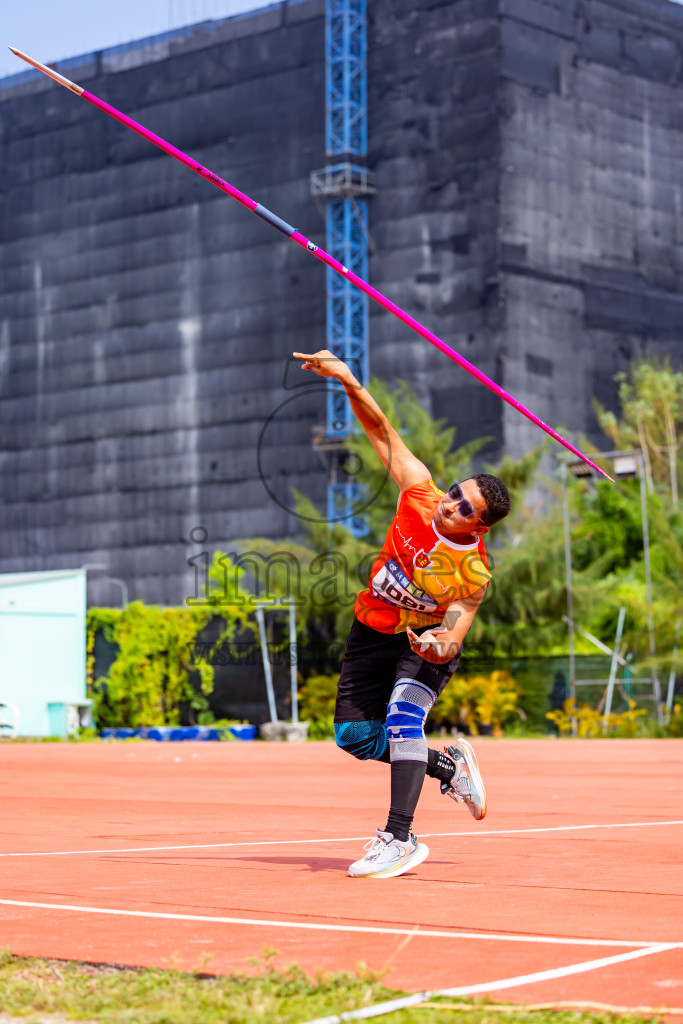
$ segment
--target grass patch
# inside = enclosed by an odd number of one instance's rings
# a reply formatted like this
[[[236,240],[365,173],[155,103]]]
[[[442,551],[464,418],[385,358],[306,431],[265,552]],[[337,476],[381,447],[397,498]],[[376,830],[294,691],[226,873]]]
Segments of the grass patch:
[[[15,956],[5,949],[0,952],[0,1018],[4,1013],[25,1020],[54,1014],[54,1019],[95,1022],[106,1024],[292,1024],[380,1003],[402,995],[383,984],[382,975],[359,966],[355,974],[321,974],[311,979],[295,965],[279,971],[271,966],[275,951],[265,951],[253,975],[217,976],[205,973],[207,964],[200,965],[195,973],[156,969],[129,968]],[[377,1019],[392,1024],[542,1024],[638,1024],[661,1019],[599,1010],[590,1013],[571,1009],[523,1009],[486,1002],[458,1002],[451,999],[392,1013]]]

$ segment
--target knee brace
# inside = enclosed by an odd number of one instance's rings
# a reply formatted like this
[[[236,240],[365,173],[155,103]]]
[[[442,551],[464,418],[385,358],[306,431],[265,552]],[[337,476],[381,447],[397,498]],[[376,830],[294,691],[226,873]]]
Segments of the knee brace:
[[[426,686],[409,678],[402,678],[395,684],[389,703],[386,724],[392,762],[398,760],[410,760],[428,762],[427,745],[424,729],[426,718],[436,700],[436,694]]]
[[[358,759],[379,759],[385,752],[387,745],[387,731],[385,725],[376,719],[362,722],[340,722],[334,724],[335,736],[337,745]]]

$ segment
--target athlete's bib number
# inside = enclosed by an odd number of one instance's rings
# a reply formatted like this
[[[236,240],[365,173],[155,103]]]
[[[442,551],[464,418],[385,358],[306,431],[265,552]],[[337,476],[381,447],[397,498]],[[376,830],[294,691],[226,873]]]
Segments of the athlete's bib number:
[[[437,602],[425,592],[416,586],[403,571],[396,560],[390,559],[373,577],[371,583],[373,595],[389,603],[409,610],[427,613],[434,613],[437,609]]]

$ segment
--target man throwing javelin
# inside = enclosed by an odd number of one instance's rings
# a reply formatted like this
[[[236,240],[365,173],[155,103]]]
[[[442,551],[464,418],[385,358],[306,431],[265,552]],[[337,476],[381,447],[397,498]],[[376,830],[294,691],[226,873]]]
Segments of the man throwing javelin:
[[[336,744],[357,758],[389,762],[391,767],[390,807],[385,830],[378,830],[364,857],[350,865],[349,872],[354,877],[394,877],[418,865],[427,857],[429,850],[410,830],[426,774],[441,781],[441,792],[466,805],[476,821],[486,815],[486,796],[473,747],[462,738],[443,753],[426,746],[425,719],[459,663],[462,645],[491,579],[483,539],[490,527],[510,512],[510,498],[504,482],[489,474],[478,474],[460,483],[454,482],[445,493],[436,487],[426,466],[412,454],[367,390],[356,379],[348,366],[326,349],[310,355],[294,352],[304,368],[326,378],[336,378],[344,387],[354,413],[387,470],[400,489],[397,510],[381,551],[371,570],[369,585],[356,596],[354,621],[347,642],[339,683],[335,711]]]

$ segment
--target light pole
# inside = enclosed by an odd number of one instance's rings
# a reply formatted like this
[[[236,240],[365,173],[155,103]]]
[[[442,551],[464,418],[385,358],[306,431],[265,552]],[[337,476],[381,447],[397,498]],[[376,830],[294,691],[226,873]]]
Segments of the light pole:
[[[121,579],[109,576],[103,576],[101,580],[113,583],[121,589],[122,609],[126,609],[128,602],[128,589],[126,583]],[[86,571],[103,571],[109,568],[108,564],[100,563],[86,563],[79,568]]]
[[[640,494],[641,520],[642,527],[648,628],[648,652],[652,666],[652,678],[657,720],[660,725],[663,721],[660,680],[657,673],[653,607],[650,549],[646,485],[643,454],[640,449],[594,452],[593,458],[607,458],[612,460],[615,479],[639,476]],[[574,652],[573,597],[571,583],[571,559],[566,465],[576,477],[593,476],[593,470],[583,462],[572,463],[562,458],[561,469],[563,496],[565,559],[567,578],[567,596],[570,663],[570,694],[575,697]]]
[[[561,459],[561,469],[563,504],[564,544],[567,600],[568,636],[569,656],[570,698],[575,701],[576,697],[575,656],[575,646],[573,606],[572,571],[569,520],[569,510],[567,480],[567,460]]]
[[[125,609],[128,604],[128,589],[126,583],[122,580],[118,578],[108,576],[104,576],[102,580],[113,583],[118,586],[121,590],[122,608]]]

